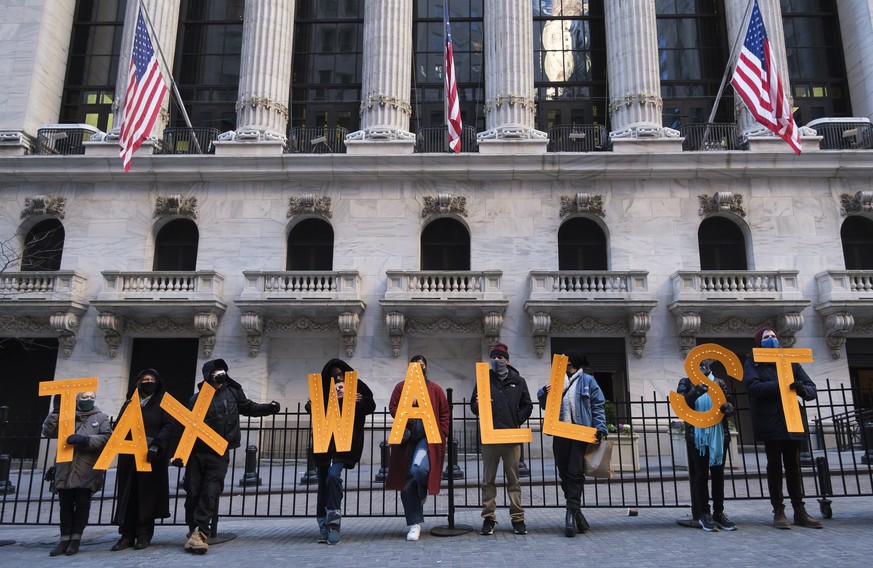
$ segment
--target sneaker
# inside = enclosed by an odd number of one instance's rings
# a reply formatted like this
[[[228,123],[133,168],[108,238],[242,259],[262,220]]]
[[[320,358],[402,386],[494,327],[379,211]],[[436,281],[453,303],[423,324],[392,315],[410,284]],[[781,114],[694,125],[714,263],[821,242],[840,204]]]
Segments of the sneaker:
[[[186,542],[184,548],[186,551],[201,555],[206,553],[208,550],[207,536],[203,532],[198,529],[194,529]]]
[[[483,522],[481,533],[483,535],[494,535],[494,528],[496,524],[495,520],[489,518],[485,518]]]
[[[699,522],[700,527],[706,532],[718,532],[718,528],[715,523],[711,514],[709,513],[705,513],[701,515]]]
[[[421,528],[419,524],[412,524],[409,528],[406,538],[407,541],[418,541],[421,533]]]
[[[676,523],[680,526],[688,528],[699,528],[699,519],[691,516],[687,516],[676,520]]]
[[[319,527],[319,537],[317,542],[320,544],[328,544],[328,539],[329,533],[327,527]]]
[[[327,545],[334,545],[339,543],[341,538],[340,535],[340,527],[335,525],[329,525],[328,528]]]
[[[514,533],[518,535],[523,535],[528,533],[526,526],[523,520],[519,521],[512,521],[512,525]]]
[[[729,519],[723,512],[717,513],[713,516],[714,523],[721,529],[727,531],[734,531],[737,529],[736,524]]]

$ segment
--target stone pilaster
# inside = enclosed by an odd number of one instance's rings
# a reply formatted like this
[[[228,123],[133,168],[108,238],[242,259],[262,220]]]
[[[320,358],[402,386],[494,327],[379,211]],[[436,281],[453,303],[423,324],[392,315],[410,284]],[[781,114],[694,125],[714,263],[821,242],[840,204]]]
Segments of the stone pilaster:
[[[873,116],[873,67],[869,63],[873,57],[873,2],[839,2],[837,6],[843,43],[843,48],[852,106],[853,116],[860,117],[868,117]]]
[[[548,142],[547,134],[535,129],[535,112],[533,69],[533,17],[530,2],[526,0],[485,0],[484,15],[486,70],[486,101],[485,105],[486,131],[477,135],[480,153],[545,153]]]
[[[654,0],[612,0],[605,3],[608,77],[610,88],[610,111],[612,130],[610,134],[615,152],[681,151],[681,142],[678,131],[662,126],[663,101],[660,92],[656,15]]]
[[[370,0],[365,3],[364,32],[365,37],[363,58],[362,99],[360,111],[361,129],[347,136],[347,153],[353,153],[413,153],[416,136],[409,131],[411,111],[410,99],[412,56],[412,0]],[[376,147],[371,142],[379,142]]]

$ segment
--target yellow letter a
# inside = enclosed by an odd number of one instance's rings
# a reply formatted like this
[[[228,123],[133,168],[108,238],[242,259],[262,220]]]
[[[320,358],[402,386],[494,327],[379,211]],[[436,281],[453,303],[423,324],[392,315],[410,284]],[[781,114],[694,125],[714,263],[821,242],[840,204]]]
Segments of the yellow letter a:
[[[106,470],[116,455],[121,453],[134,455],[137,471],[151,472],[152,468],[146,459],[148,448],[139,399],[138,390],[135,390],[124,412],[118,421],[112,434],[94,466],[94,469]],[[129,432],[132,440],[126,440]]]
[[[404,430],[409,419],[422,419],[427,439],[429,444],[440,444],[442,441],[431,403],[425,380],[421,370],[420,362],[413,362],[409,364],[400,399],[395,415],[395,419],[389,437],[388,442],[395,445],[401,443]]]

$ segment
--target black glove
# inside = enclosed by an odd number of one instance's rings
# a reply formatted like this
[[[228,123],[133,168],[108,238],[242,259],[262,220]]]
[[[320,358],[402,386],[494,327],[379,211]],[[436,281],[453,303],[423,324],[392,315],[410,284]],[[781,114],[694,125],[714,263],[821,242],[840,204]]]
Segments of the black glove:
[[[175,458],[169,463],[174,466],[178,468],[180,468],[184,466],[183,462],[181,458]]]
[[[67,438],[66,443],[70,445],[78,446],[79,445],[83,445],[87,444],[89,440],[88,436],[76,434],[72,434]]]
[[[719,411],[725,416],[729,416],[733,414],[735,410],[734,406],[730,402],[726,402],[719,407]]]
[[[708,392],[708,386],[705,384],[702,383],[695,385],[693,389],[695,394],[700,397],[703,394]]]
[[[280,405],[281,404],[274,400],[269,403],[270,408],[270,412],[271,414],[275,414],[279,413],[281,409]]]
[[[52,402],[51,413],[55,414],[59,413],[60,409],[61,399],[60,395],[57,394],[52,397]]]
[[[148,449],[146,456],[146,461],[150,463],[154,462],[158,458],[159,450],[158,446],[152,444]]]
[[[607,433],[599,430],[596,433],[596,443],[600,443],[607,438]]]

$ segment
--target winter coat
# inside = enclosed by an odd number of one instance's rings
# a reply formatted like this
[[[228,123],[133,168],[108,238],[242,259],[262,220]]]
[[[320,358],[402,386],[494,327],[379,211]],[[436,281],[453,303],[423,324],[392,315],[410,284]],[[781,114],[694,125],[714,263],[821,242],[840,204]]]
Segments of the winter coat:
[[[695,390],[694,385],[688,377],[682,377],[677,388],[677,393],[685,398],[685,402],[694,410],[696,401],[702,394]],[[724,438],[724,447],[727,448],[730,443],[731,437],[728,425],[728,415],[723,415],[721,422],[723,426]],[[695,430],[694,426],[686,422],[685,425],[685,437],[687,441],[694,442]],[[716,381],[726,394],[726,384],[720,378],[716,378]]]
[[[343,464],[346,469],[353,469],[360,460],[363,453],[366,415],[374,413],[376,406],[371,389],[362,380],[357,379],[357,393],[361,394],[362,400],[356,403],[351,449],[347,452],[341,452],[337,451],[334,438],[331,438],[327,453],[314,453],[314,460],[316,464],[321,466],[330,464],[332,460]],[[322,378],[323,402],[325,406],[321,411],[325,414],[328,399],[331,379],[330,372],[334,367],[340,368],[344,373],[355,370],[342,359],[331,359],[324,367],[321,373]],[[338,400],[340,410],[342,410],[346,396]],[[311,413],[311,401],[308,401],[305,406],[306,411]]]
[[[605,399],[601,390],[594,377],[581,371],[577,371],[571,378],[577,377],[564,396],[570,395],[576,397],[576,415],[575,424],[594,428],[604,434],[608,433],[605,417]],[[541,409],[545,410],[548,396],[552,392],[546,393],[544,387],[538,390],[537,396]]]
[[[104,472],[93,468],[111,434],[110,418],[96,407],[84,412],[76,410],[74,434],[83,435],[89,438],[87,444],[73,446],[73,458],[71,462],[56,462],[54,486],[55,490],[84,488],[89,490],[93,493],[103,488]],[[51,412],[44,421],[42,432],[45,437],[54,438],[58,435],[59,413]]]
[[[427,492],[432,495],[439,493],[447,440],[450,424],[450,411],[444,391],[440,386],[433,382],[427,381],[427,388],[430,401],[438,425],[441,441],[437,444],[428,444],[428,459],[430,466]],[[403,490],[405,485],[411,457],[408,453],[412,444],[408,442],[398,445],[392,445],[391,449],[386,487],[390,489]],[[404,382],[402,381],[395,386],[389,404],[389,411],[394,418],[400,401]]]
[[[493,427],[497,429],[518,428],[530,417],[533,407],[526,382],[514,367],[507,365],[508,377],[502,382],[493,370],[489,371],[490,375],[491,401],[493,421]],[[478,386],[474,387],[470,405],[473,415],[479,416]]]
[[[808,433],[788,433],[782,404],[776,366],[772,363],[756,363],[751,355],[745,361],[743,382],[749,394],[751,417],[756,441],[795,440],[805,440]],[[818,398],[815,385],[799,364],[793,362],[792,367],[795,380],[801,383],[795,390],[796,394],[804,400],[809,401]]]
[[[163,385],[158,381],[158,388],[141,409],[144,427],[148,445],[158,447],[158,455],[150,462],[152,472],[136,471],[135,457],[130,454],[119,454],[117,470],[117,506],[113,522],[119,526],[123,524],[127,509],[133,499],[136,503],[139,516],[138,522],[144,523],[153,519],[170,517],[168,469],[169,453],[175,424],[173,418],[159,406],[164,394]],[[131,402],[130,397],[122,406],[118,416],[121,417]]]

